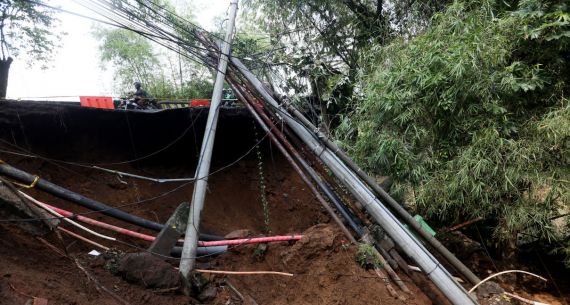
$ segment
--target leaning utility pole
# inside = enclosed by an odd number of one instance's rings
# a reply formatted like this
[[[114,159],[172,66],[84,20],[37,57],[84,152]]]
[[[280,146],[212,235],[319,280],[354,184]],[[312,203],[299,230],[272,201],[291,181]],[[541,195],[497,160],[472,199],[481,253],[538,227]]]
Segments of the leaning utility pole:
[[[232,40],[237,9],[238,0],[231,0],[229,17],[225,39],[222,43],[220,56],[218,63],[217,73],[204,136],[195,176],[196,180],[194,185],[194,189],[185,236],[184,244],[179,267],[181,273],[185,280],[188,280],[189,273],[194,268],[199,232],[200,216],[204,203],[212,153],[220,105],[221,105],[222,91],[224,83],[230,48],[230,44]]]

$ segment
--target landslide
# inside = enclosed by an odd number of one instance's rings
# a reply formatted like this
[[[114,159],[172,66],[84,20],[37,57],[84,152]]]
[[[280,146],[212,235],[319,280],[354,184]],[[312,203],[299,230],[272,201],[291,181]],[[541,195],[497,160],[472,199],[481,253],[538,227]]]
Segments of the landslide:
[[[260,199],[260,160],[263,171],[269,210],[268,228],[273,235],[304,233],[305,237],[298,242],[270,244],[264,249],[254,245],[232,247],[228,252],[219,256],[199,260],[200,267],[223,270],[269,270],[295,273],[295,277],[265,276],[208,276],[216,292],[211,304],[333,304],[399,304],[403,302],[391,297],[381,279],[357,265],[354,260],[355,246],[349,245],[330,218],[282,156],[273,150],[263,133],[255,129],[251,118],[239,110],[224,110],[216,139],[212,170],[217,172],[210,177],[201,227],[203,232],[224,235],[235,230],[248,229],[251,237],[266,234],[265,216]],[[159,222],[165,222],[180,202],[191,200],[192,184],[172,192],[179,184],[163,184],[120,176],[91,168],[92,164],[145,176],[168,178],[193,176],[207,111],[179,110],[156,114],[115,112],[58,106],[49,108],[39,104],[28,109],[17,104],[0,114],[0,158],[11,165],[39,176],[61,186],[134,214]],[[20,229],[15,223],[0,223],[0,304],[23,304],[33,296],[48,299],[49,304],[118,304],[117,299],[97,287],[75,263],[74,258],[104,286],[130,304],[190,304],[198,302],[175,291],[158,291],[131,284],[110,273],[100,259],[87,255],[94,247],[65,235],[60,239],[55,232],[42,237],[50,246]],[[92,238],[105,246],[127,252],[136,252],[148,247],[150,243],[104,231],[128,244],[118,244]],[[77,213],[88,210],[32,188],[24,191],[40,200]],[[89,217],[148,234],[157,233],[96,213]],[[431,304],[410,282],[413,293],[407,304]],[[243,302],[229,288],[227,280],[244,296]],[[255,143],[260,143],[261,160],[256,156]],[[68,257],[56,253],[52,247],[62,250]],[[62,225],[85,236],[67,224]]]

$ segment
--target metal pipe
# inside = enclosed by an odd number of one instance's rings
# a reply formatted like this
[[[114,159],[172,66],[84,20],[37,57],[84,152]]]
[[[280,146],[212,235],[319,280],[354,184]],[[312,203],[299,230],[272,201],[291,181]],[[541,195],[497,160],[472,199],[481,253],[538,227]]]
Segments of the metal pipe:
[[[293,155],[297,161],[331,200],[337,205],[337,209],[352,227],[359,237],[363,237],[364,231],[361,226],[357,225],[350,215],[343,209],[343,205],[340,200],[312,167],[306,162],[295,148],[291,144],[280,130],[276,128],[274,124],[268,116],[263,111],[259,105],[252,101],[245,99],[239,92],[239,87],[236,91],[240,96],[252,114],[263,128],[266,129],[271,138],[279,148],[283,149],[283,144],[289,151],[282,150],[283,154],[288,156],[290,161],[296,166],[295,162],[290,159],[289,153]],[[382,253],[376,252],[376,253],[387,272],[397,285],[406,293],[411,293],[405,284],[386,261]],[[345,234],[350,234],[336,215],[324,200],[323,204],[343,229],[346,230]],[[370,238],[366,239],[362,239],[369,244],[373,244]],[[314,188],[312,183],[307,182],[307,184]],[[305,176],[303,172],[299,172],[300,175]],[[316,194],[321,194],[315,189]],[[354,238],[350,235],[351,242]],[[259,117],[264,118],[262,122]],[[270,130],[269,126],[273,127]],[[277,138],[281,140],[280,143]]]
[[[448,272],[426,248],[422,245],[376,197],[350,168],[345,165],[328,147],[323,145],[309,130],[290,116],[263,87],[260,81],[236,58],[231,58],[232,63],[271,106],[281,111],[282,117],[287,124],[328,167],[347,187],[368,212],[400,246],[407,255],[414,259],[422,269],[448,298],[454,304],[468,305],[476,303],[467,292]]]
[[[196,179],[186,231],[184,244],[179,268],[182,275],[188,283],[189,273],[194,268],[198,238],[198,233],[200,222],[200,216],[204,203],[212,153],[214,142],[219,111],[219,106],[221,105],[222,93],[231,44],[230,43],[233,38],[234,26],[238,3],[237,0],[230,1],[230,10],[225,39],[222,43],[215,83],[209,112],[201,150],[200,157],[195,175]]]
[[[244,102],[254,117],[266,132],[268,132],[272,140],[280,150],[284,145],[288,150],[283,149],[281,152],[288,157],[292,155],[304,170],[319,187],[330,200],[336,209],[346,221],[349,226],[356,234],[360,238],[363,234],[362,225],[357,223],[353,214],[342,203],[338,197],[331,188],[305,160],[304,160],[279,129],[275,128],[274,124],[271,120],[256,103],[251,103],[243,97]],[[293,160],[288,158],[291,164],[296,164]],[[273,126],[271,131],[268,126]]]
[[[228,250],[228,246],[210,246],[206,247],[197,247],[196,256],[196,257],[207,256],[213,256],[221,254],[227,251]],[[182,257],[181,255],[183,251],[183,247],[174,247],[171,251],[170,255],[174,257]]]

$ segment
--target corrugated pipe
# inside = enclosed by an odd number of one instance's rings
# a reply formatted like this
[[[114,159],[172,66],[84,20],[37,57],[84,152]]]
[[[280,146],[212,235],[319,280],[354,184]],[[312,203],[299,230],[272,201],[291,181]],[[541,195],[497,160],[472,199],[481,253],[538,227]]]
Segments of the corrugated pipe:
[[[32,175],[28,173],[13,167],[3,162],[0,166],[0,174],[6,175],[23,183],[29,184],[40,190],[44,191],[62,199],[75,203],[92,210],[99,211],[104,214],[145,228],[160,231],[163,227],[163,225],[128,213],[116,208],[107,205],[61,187],[37,176]],[[200,240],[222,240],[223,238],[215,235],[200,233]]]

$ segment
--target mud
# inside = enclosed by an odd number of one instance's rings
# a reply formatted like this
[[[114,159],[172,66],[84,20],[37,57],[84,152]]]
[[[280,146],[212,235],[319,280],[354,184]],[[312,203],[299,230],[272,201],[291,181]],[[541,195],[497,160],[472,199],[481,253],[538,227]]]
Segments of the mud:
[[[148,281],[154,274],[125,275],[129,280],[114,274],[121,269],[120,264],[113,269],[101,259],[86,254],[95,247],[64,235],[51,233],[43,237],[49,245],[21,230],[14,223],[0,223],[0,304],[23,304],[32,297],[46,298],[51,304],[121,304],[117,299],[96,284],[75,264],[75,259],[108,290],[129,304],[261,304],[432,304],[404,273],[400,275],[412,292],[404,302],[391,296],[384,282],[374,273],[361,268],[355,261],[356,247],[349,243],[284,158],[272,149],[266,138],[252,136],[253,121],[247,116],[228,113],[221,117],[224,122],[216,139],[214,158],[202,218],[201,231],[223,236],[233,232],[234,237],[302,233],[306,236],[299,241],[231,247],[227,253],[216,257],[203,257],[198,260],[198,266],[203,269],[238,271],[279,271],[293,273],[293,277],[269,275],[204,275],[209,282],[208,289],[199,297],[202,301],[182,295],[176,287],[176,259],[164,264],[149,260],[150,270],[169,275],[165,283]],[[113,113],[90,110],[88,115],[81,110],[58,106],[57,111],[48,112],[40,105],[30,111],[19,105],[0,115],[0,159],[16,167],[74,191],[142,217],[164,223],[182,201],[191,201],[192,184],[163,184],[120,176],[90,168],[92,164],[145,176],[165,178],[193,177],[195,169],[200,138],[206,113],[176,112],[156,115]],[[105,234],[118,238],[122,243],[95,240],[107,247],[133,253],[146,249],[151,243],[104,231]],[[24,191],[40,200],[77,213],[89,211],[78,206],[33,189]],[[259,162],[252,147],[259,142],[262,149],[262,163],[270,216],[267,220],[260,199],[260,185]],[[147,234],[157,233],[93,212],[89,217]],[[499,283],[509,291],[526,289],[524,282],[510,286]],[[554,296],[551,304],[564,304],[562,299]],[[538,295],[538,290],[522,295],[531,298]],[[149,155],[137,162],[122,162]],[[83,235],[67,224],[62,225],[66,228]],[[34,154],[35,158],[12,153]],[[191,119],[197,120],[195,126],[188,124]],[[130,268],[123,265],[123,275]],[[553,295],[548,293],[542,301]]]
[[[265,249],[254,245],[232,247],[228,253],[215,257],[198,259],[200,268],[237,271],[252,270],[286,271],[296,273],[293,278],[270,276],[205,276],[210,280],[209,291],[199,297],[211,304],[253,304],[254,300],[259,304],[356,304],[369,303],[400,304],[387,291],[381,279],[356,265],[353,258],[355,248],[349,246],[320,205],[282,156],[272,150],[266,139],[252,137],[250,130],[253,124],[250,118],[238,116],[221,128],[216,144],[218,151],[214,158],[202,221],[202,231],[222,235],[240,230],[249,236],[268,234],[281,235],[306,232],[308,236],[296,243],[268,244]],[[41,112],[20,111],[22,123],[9,123],[9,136],[3,137],[1,159],[12,165],[79,193],[134,214],[163,223],[182,201],[191,201],[192,184],[173,190],[182,184],[162,184],[115,175],[84,166],[99,161],[106,163],[127,160],[134,157],[128,132],[106,133],[109,138],[98,133],[96,125],[78,131],[76,119],[70,120],[67,112],[59,112],[63,121],[47,120],[43,138],[36,123],[29,125]],[[191,304],[201,302],[183,295],[176,289],[174,280],[165,284],[148,283],[150,273],[143,276],[128,276],[128,281],[114,274],[118,270],[86,254],[95,248],[65,235],[50,234],[43,237],[52,247],[41,242],[11,223],[0,223],[0,304],[24,304],[31,296],[45,298],[52,304],[117,304],[118,300],[95,285],[74,263],[75,258],[105,287],[130,304]],[[105,167],[151,177],[170,178],[193,176],[196,164],[195,146],[200,141],[186,137],[195,133],[189,132],[177,143],[146,160],[131,163],[107,165]],[[142,118],[131,117],[137,156],[152,153],[167,141],[148,136],[148,147],[139,145],[144,141],[138,132],[145,132]],[[149,243],[108,232],[104,233],[122,240],[121,245],[100,239],[96,241],[108,247],[127,252],[138,252],[148,247]],[[260,179],[256,154],[250,149],[260,141],[270,217],[266,220],[260,198]],[[147,135],[161,134],[166,139],[176,139],[184,126],[170,113],[170,119],[156,119],[166,125]],[[77,213],[88,210],[34,189],[24,191],[40,200]],[[148,234],[156,233],[94,212],[89,217]],[[169,265],[153,265],[152,270],[168,273],[179,263],[175,260]],[[226,285],[226,278],[246,297],[242,301]],[[419,292],[409,304],[431,304]],[[42,156],[34,158],[12,154],[5,151]],[[121,150],[113,145],[117,142],[124,146]],[[66,228],[81,234],[69,225],[63,224]],[[53,248],[65,253],[68,257],[61,256]],[[92,125],[98,120],[85,118]],[[53,160],[68,160],[76,163],[66,163]],[[124,121],[124,114],[115,119]]]

